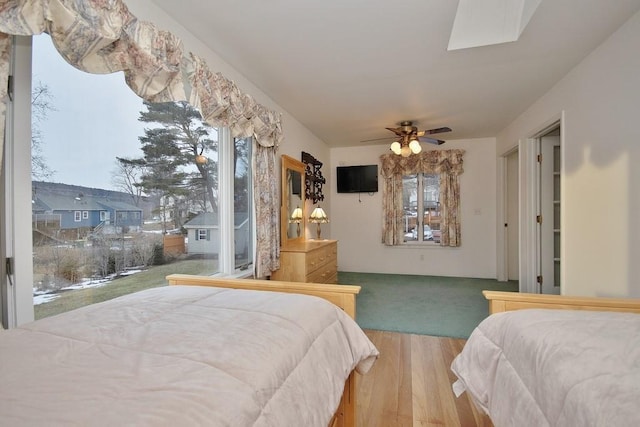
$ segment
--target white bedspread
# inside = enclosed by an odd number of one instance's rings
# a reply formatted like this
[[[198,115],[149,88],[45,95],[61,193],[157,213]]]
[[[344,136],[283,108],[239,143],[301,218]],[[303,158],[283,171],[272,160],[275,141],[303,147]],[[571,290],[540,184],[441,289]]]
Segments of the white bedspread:
[[[196,425],[225,426],[326,426],[338,406],[346,378],[354,368],[364,374],[373,363],[378,352],[353,320],[327,301],[303,295],[188,286],[171,286],[147,290],[42,320],[0,333],[0,426],[38,425],[179,426]]]
[[[640,426],[640,314],[555,310],[521,310],[495,314],[484,320],[471,335],[463,350],[453,362],[452,369],[459,379],[453,390],[460,393],[466,388],[476,403],[488,413],[496,427],[511,426],[607,426]]]

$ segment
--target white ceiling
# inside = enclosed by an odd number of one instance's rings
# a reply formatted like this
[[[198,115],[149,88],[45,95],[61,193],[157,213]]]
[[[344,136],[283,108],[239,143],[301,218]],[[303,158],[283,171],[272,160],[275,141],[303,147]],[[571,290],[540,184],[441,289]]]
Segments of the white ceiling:
[[[437,135],[443,140],[494,136],[547,91],[590,52],[640,9],[640,0],[543,0],[517,42],[451,51],[447,49],[458,1],[443,0],[152,0],[330,146],[356,146],[373,144],[362,140],[394,136],[384,127],[395,127],[401,120],[413,120],[421,130],[449,125],[454,132]]]

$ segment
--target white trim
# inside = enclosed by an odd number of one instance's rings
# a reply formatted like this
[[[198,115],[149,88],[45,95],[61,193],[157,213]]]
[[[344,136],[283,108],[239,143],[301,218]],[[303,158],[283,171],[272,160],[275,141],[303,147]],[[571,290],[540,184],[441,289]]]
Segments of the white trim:
[[[13,257],[13,286],[7,286],[7,295],[5,319],[8,327],[14,327],[34,320],[33,299],[33,257],[31,215],[23,215],[32,210],[31,189],[31,143],[17,143],[17,141],[31,141],[31,74],[31,36],[17,36],[13,38],[14,44],[11,74],[14,76],[14,101],[8,105],[6,120],[7,125],[5,153],[4,184],[5,198],[4,215],[5,219],[3,257]]]
[[[219,261],[218,266],[220,273],[225,275],[232,274],[235,270],[234,232],[233,197],[233,158],[234,150],[229,148],[233,146],[233,141],[229,129],[225,128],[219,128],[218,139],[218,183],[219,187],[218,192],[218,213],[220,233],[220,240]]]

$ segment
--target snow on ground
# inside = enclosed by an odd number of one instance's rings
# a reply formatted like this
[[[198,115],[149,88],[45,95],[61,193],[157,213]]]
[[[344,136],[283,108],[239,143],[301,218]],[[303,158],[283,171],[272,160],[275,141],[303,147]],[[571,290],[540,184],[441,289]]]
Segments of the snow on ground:
[[[82,282],[61,288],[59,291],[50,292],[38,291],[34,290],[33,304],[37,305],[49,302],[54,300],[60,296],[60,292],[63,291],[77,290],[100,287],[110,284],[116,276],[112,275],[106,278],[98,279],[85,278]],[[128,276],[143,271],[140,268],[135,270],[130,270],[120,273],[120,276]]]
[[[33,304],[36,305],[47,303],[56,299],[61,295],[57,294],[41,294],[39,295],[34,295],[33,300]]]

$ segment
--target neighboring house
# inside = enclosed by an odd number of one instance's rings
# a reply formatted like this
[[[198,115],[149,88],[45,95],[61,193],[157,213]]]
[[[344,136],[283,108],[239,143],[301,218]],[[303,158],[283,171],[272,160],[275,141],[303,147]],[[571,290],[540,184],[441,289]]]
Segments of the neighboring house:
[[[193,254],[210,256],[215,257],[219,254],[220,248],[220,236],[219,223],[217,213],[206,212],[199,214],[183,225],[188,233],[188,242],[187,253],[191,255]],[[248,250],[249,222],[247,213],[236,213],[234,220],[234,230],[235,252],[236,258],[247,254]]]
[[[111,200],[109,198],[80,194],[75,196],[50,193],[37,193],[32,200],[32,211],[34,228],[42,227],[45,223],[48,224],[47,229],[51,231],[56,228],[63,234],[69,235],[68,230],[76,230],[75,238],[85,238],[90,233],[99,229],[104,234],[116,234],[140,229],[142,225],[142,209],[124,202]]]

